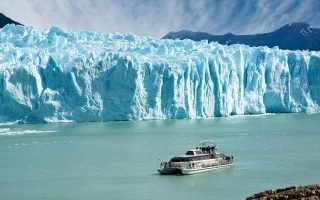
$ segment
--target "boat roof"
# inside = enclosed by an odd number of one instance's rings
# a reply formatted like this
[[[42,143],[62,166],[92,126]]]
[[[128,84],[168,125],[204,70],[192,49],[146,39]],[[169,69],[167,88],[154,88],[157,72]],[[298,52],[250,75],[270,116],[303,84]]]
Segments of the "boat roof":
[[[187,151],[202,151],[196,148],[193,148]]]

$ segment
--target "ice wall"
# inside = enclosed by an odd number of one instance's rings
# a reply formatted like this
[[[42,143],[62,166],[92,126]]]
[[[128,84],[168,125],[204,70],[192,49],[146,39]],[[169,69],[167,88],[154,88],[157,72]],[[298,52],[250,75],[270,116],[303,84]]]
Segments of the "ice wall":
[[[54,27],[41,33],[31,27],[7,25],[0,32],[0,121],[43,122],[72,121],[94,121],[185,118],[288,112],[320,112],[320,52],[287,51],[262,47],[254,48],[243,45],[224,46],[214,43],[172,40],[159,40],[148,37],[139,37],[131,34],[84,32],[72,32]]]

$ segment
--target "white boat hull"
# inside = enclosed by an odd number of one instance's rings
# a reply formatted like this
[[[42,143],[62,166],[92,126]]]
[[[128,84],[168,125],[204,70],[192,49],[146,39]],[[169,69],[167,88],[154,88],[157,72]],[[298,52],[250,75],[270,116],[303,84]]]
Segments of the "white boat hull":
[[[233,166],[235,165],[232,163],[228,163],[230,164],[220,165],[214,166],[202,168],[197,168],[185,169],[181,169],[181,173],[184,175],[188,175],[204,172],[210,171],[214,170],[228,167]]]

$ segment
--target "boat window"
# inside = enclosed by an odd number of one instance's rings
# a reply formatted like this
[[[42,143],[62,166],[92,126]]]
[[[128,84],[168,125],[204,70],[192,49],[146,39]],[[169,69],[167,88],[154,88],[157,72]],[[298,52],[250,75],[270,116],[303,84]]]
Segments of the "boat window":
[[[187,150],[186,155],[195,155],[193,151],[188,151]]]
[[[186,157],[175,157],[170,160],[170,162],[182,162],[197,161],[206,159],[210,159],[213,157],[210,155],[202,155],[202,156]]]
[[[188,160],[186,158],[180,157],[175,157],[171,159],[170,162],[185,162]]]

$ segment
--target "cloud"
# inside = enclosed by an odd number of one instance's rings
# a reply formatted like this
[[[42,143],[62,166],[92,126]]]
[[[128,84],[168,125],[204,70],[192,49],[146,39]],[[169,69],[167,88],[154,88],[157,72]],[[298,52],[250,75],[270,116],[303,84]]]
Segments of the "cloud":
[[[11,18],[24,24],[33,26],[39,29],[44,29],[53,26],[59,26],[74,30],[92,30],[106,32],[131,32],[138,35],[149,35],[160,38],[170,31],[184,30],[203,31],[209,32],[215,34],[223,34],[227,32],[232,32],[236,34],[244,34],[271,31],[285,24],[298,21],[310,23],[313,26],[320,27],[320,0],[288,0],[284,1],[272,0],[241,0],[237,1],[231,0],[116,0],[46,0],[0,0],[0,11]]]

